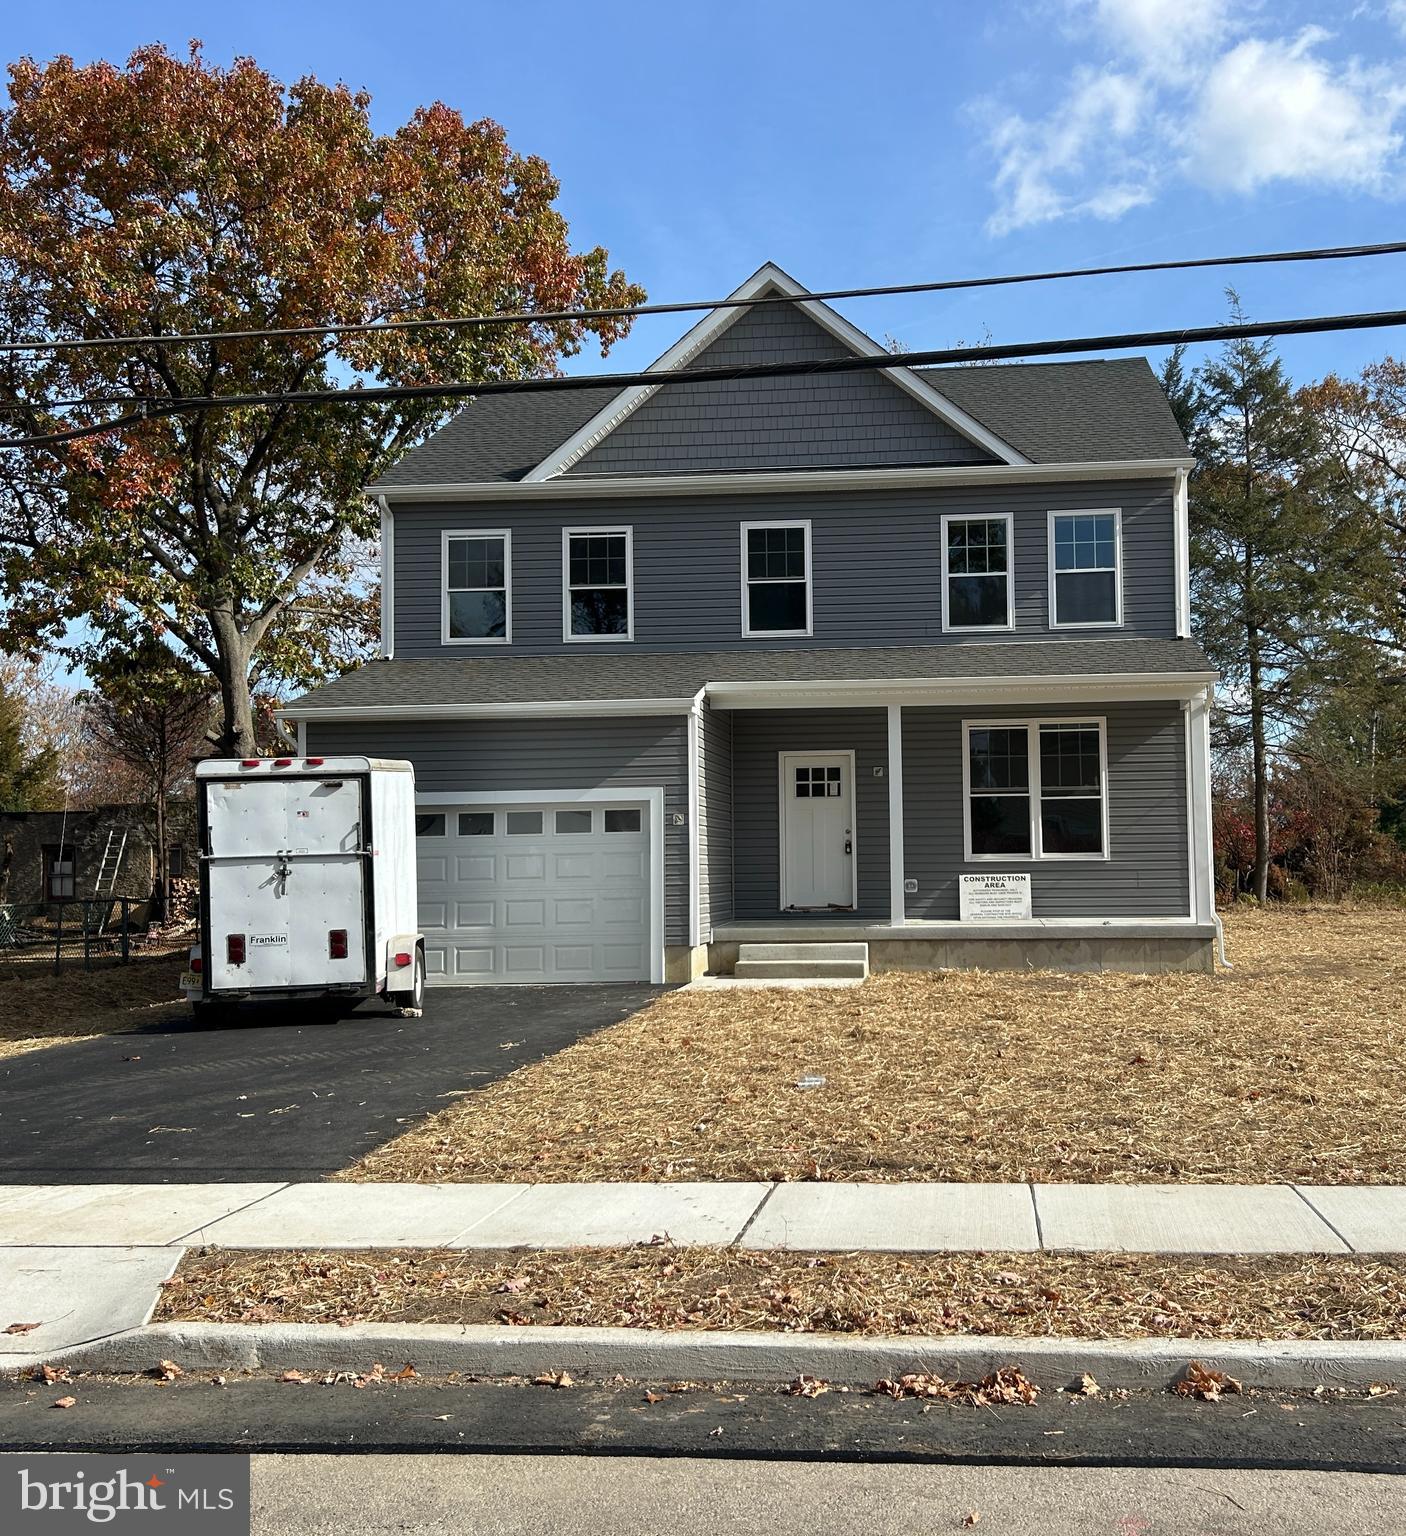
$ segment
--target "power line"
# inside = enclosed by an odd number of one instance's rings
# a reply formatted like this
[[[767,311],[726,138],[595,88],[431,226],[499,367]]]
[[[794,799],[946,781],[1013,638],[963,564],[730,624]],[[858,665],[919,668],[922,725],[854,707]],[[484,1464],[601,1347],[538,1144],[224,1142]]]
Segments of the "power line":
[[[1406,241],[1086,267],[807,292],[795,296],[779,294],[591,309],[576,309],[257,329],[75,338],[45,338],[0,342],[0,356],[29,351],[59,352],[145,345],[169,346],[216,342],[359,334],[629,318],[730,308],[747,308],[809,300],[826,301],[921,294],[1103,276],[1264,264],[1350,259],[1406,253]]]
[[[375,404],[388,401],[574,391],[644,385],[670,386],[792,376],[806,376],[1050,356],[1087,352],[1406,326],[1406,309],[1375,312],[1189,327],[1175,329],[862,356],[856,355],[805,361],[714,366],[663,372],[642,372],[392,386],[176,398],[164,401],[140,401],[143,409],[112,420],[25,439],[0,440],[0,449],[50,446],[108,433],[145,421],[210,409],[330,403]]]

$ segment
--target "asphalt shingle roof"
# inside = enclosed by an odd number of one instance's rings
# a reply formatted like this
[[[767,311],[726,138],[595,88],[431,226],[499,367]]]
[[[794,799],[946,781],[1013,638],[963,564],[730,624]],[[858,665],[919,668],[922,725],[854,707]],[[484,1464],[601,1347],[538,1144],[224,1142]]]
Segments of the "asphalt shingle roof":
[[[696,652],[597,653],[508,658],[437,658],[377,660],[310,692],[290,707],[312,714],[322,709],[375,708],[388,705],[521,704],[565,701],[688,699],[707,683],[829,681],[839,684],[894,680],[935,680],[986,677],[1084,677],[1115,674],[1212,673],[1207,657],[1195,642],[1184,639],[1116,639],[1112,640],[945,644],[933,646]]]
[[[1107,360],[919,369],[915,372],[1035,463],[1103,462],[1185,456],[1188,451],[1163,392],[1145,357]],[[372,489],[411,485],[518,481],[576,432],[620,392],[610,386],[567,391],[484,396],[472,402],[426,442],[408,452],[378,480]]]

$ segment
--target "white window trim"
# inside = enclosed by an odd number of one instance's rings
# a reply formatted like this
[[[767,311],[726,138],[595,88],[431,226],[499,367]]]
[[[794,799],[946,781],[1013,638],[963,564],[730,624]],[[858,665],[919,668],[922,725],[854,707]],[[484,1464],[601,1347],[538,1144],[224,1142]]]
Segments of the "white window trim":
[[[962,512],[942,515],[940,519],[941,563],[941,628],[943,633],[972,634],[1013,631],[1015,627],[1015,554],[1013,513],[998,513]],[[953,522],[1001,522],[1006,524],[1007,572],[1007,621],[1002,625],[954,625],[950,623],[949,579],[952,574],[949,570],[949,552],[948,525]]]
[[[1029,864],[1052,862],[1108,862],[1111,858],[1106,716],[1072,714],[1061,716],[1051,716],[963,720],[960,739],[962,758],[963,849],[966,863]],[[1095,726],[1099,734],[1099,759],[1102,851],[1098,853],[1056,853],[1043,851],[1040,806],[1041,793],[1039,731],[1042,726]],[[1032,854],[976,854],[972,850],[970,735],[974,729],[1026,729],[1029,770],[1030,842]]]
[[[441,644],[448,646],[504,646],[512,643],[512,540],[511,529],[446,529],[441,531]],[[494,539],[503,540],[504,559],[505,634],[501,637],[450,637],[449,545],[454,539]],[[497,590],[493,589],[456,589],[461,590]]]
[[[574,644],[628,643],[634,641],[634,601],[633,528],[628,525],[564,527],[562,533],[562,631],[564,643]],[[624,535],[626,543],[627,631],[623,634],[572,634],[571,624],[570,539],[579,536],[603,536]]]
[[[1049,510],[1047,521],[1048,627],[1052,629],[1068,629],[1085,630],[1122,628],[1124,623],[1123,578],[1123,552],[1121,508],[1112,507]],[[1074,622],[1057,622],[1056,587],[1055,526],[1057,518],[1081,516],[1110,516],[1115,520],[1115,619],[1110,621]],[[1107,567],[1092,568],[1101,571]]]
[[[837,759],[843,760],[847,769],[847,809],[849,813],[850,837],[851,913],[858,909],[858,818],[856,754],[851,748],[832,751],[782,751],[778,754],[779,846],[779,879],[778,890],[781,912],[816,910],[793,908],[788,904],[787,873],[787,809],[790,799],[792,765],[799,763],[821,763]]]
[[[768,520],[744,522],[740,525],[741,631],[742,638],[758,638],[762,639],[808,637],[813,635],[814,623],[813,619],[812,524],[810,519]],[[749,592],[751,583],[748,572],[748,534],[753,530],[803,528],[805,536],[805,561],[804,568],[806,611],[806,623],[803,629],[779,630],[752,630],[749,619]],[[759,584],[776,584],[772,579],[761,578]]]

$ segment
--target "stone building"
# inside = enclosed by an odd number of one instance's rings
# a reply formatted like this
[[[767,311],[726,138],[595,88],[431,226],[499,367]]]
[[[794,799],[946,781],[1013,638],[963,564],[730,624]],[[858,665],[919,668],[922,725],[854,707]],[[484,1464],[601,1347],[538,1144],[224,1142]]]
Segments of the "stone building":
[[[128,804],[64,811],[0,812],[0,902],[51,905],[63,900],[113,896],[145,901],[151,896],[156,870],[154,817],[149,806]],[[198,867],[194,800],[173,800],[168,809],[168,865],[171,877],[195,876]]]

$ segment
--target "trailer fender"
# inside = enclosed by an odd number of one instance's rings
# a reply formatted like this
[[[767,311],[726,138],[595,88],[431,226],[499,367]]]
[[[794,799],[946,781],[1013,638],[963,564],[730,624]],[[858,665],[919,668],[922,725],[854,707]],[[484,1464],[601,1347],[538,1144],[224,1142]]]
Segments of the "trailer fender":
[[[415,980],[417,968],[423,976],[423,936],[419,933],[404,933],[390,936],[387,941],[386,964],[386,991],[396,993],[412,993],[415,989]],[[402,956],[409,957],[401,964]]]

